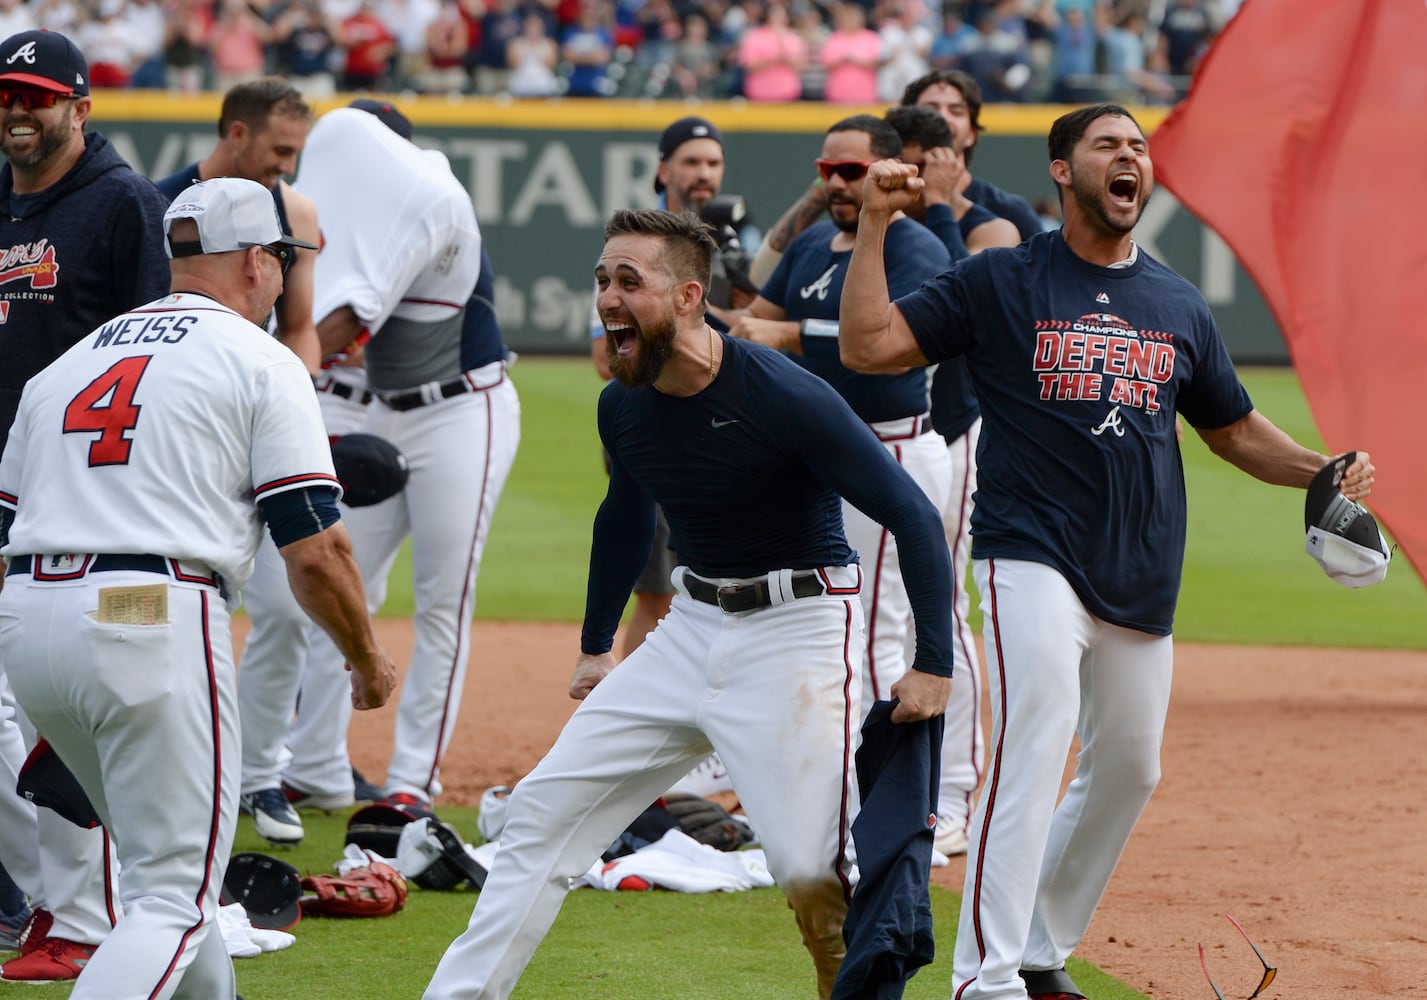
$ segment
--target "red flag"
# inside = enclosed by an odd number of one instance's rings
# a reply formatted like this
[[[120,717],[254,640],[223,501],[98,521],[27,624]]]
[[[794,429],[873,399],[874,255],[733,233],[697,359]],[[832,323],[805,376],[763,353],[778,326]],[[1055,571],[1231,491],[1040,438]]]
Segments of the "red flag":
[[[1365,448],[1380,471],[1369,504],[1419,574],[1427,569],[1427,305],[1427,4],[1418,0],[1247,0],[1210,49],[1187,98],[1152,136],[1155,174],[1192,212],[1224,238],[1257,283],[1280,325],[1320,432],[1334,453]]]

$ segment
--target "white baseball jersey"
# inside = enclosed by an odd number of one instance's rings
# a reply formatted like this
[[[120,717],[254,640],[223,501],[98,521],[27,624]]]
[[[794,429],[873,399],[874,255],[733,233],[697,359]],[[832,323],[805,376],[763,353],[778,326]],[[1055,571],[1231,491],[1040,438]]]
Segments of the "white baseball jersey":
[[[236,592],[250,574],[263,523],[254,502],[285,491],[319,485],[339,488],[309,374],[294,354],[240,315],[206,296],[180,292],[105,322],[28,383],[0,467],[0,502],[18,509],[3,555],[75,553],[144,553],[207,564]],[[175,431],[198,421],[212,430],[202,450]]]
[[[479,273],[481,247],[479,229],[469,193],[454,175],[444,154],[419,148],[394,133],[373,114],[345,107],[322,115],[309,134],[294,187],[315,203],[324,233],[324,248],[316,258],[314,316],[317,320],[348,304],[373,334],[391,317],[423,322],[441,321],[459,313],[470,297]]]

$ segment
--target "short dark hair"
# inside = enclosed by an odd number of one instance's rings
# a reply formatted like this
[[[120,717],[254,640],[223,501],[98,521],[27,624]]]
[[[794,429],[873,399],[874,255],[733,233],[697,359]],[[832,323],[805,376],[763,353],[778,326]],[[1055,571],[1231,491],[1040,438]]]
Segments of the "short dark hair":
[[[885,114],[885,119],[899,135],[904,147],[915,144],[923,150],[941,147],[953,148],[954,140],[950,127],[942,116],[931,108],[919,106],[900,106],[889,109]]]
[[[1123,106],[1113,103],[1100,103],[1079,108],[1061,116],[1053,123],[1048,136],[1048,149],[1050,161],[1068,160],[1074,148],[1094,121],[1103,116],[1116,116],[1128,118],[1143,133],[1143,129],[1131,113]]]
[[[931,71],[908,84],[904,90],[900,104],[904,106],[914,106],[923,92],[931,86],[940,84],[952,86],[960,92],[967,106],[972,129],[979,135],[984,130],[979,118],[983,103],[982,89],[975,78],[965,71],[953,69]],[[969,164],[974,153],[975,145],[968,145],[964,151],[965,160]]]
[[[869,135],[871,151],[874,157],[882,159],[899,157],[902,151],[902,141],[896,130],[883,119],[869,114],[859,114],[842,119],[827,129],[826,135],[847,131],[861,131]]]
[[[256,131],[264,128],[271,115],[276,114],[307,120],[313,118],[313,112],[301,93],[283,77],[270,76],[237,84],[226,93],[221,107],[218,129],[219,138],[226,137],[232,124],[240,120]]]
[[[711,283],[712,260],[718,249],[713,227],[691,212],[676,213],[658,210],[637,210],[625,209],[614,212],[605,226],[604,237],[606,242],[615,237],[628,235],[654,237],[662,242],[666,251],[662,259],[665,272],[677,282],[693,280],[699,282],[707,293]]]

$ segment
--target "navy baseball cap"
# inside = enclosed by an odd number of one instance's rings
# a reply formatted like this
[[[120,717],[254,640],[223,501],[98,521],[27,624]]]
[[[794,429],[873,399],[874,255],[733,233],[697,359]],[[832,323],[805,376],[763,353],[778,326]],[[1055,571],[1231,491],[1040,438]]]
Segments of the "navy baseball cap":
[[[86,60],[79,48],[66,36],[49,30],[37,29],[17,33],[0,42],[0,84],[19,84],[76,97],[89,95],[89,74]]]
[[[349,107],[367,112],[375,116],[392,131],[404,139],[411,141],[414,128],[408,118],[388,102],[365,98],[353,100]]]
[[[694,139],[704,138],[713,139],[723,148],[723,138],[719,129],[706,119],[696,116],[689,116],[678,120],[668,126],[661,135],[658,147],[660,163],[665,162],[683,144]],[[663,193],[664,187],[656,175],[654,186],[656,193]]]

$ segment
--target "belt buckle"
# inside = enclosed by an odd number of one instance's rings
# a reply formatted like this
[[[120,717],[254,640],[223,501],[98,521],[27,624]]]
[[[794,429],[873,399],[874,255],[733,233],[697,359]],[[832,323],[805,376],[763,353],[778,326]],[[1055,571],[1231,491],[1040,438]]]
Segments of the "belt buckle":
[[[746,586],[729,584],[718,588],[715,593],[717,604],[724,613],[737,613],[747,609],[740,606],[729,606],[749,590]]]

